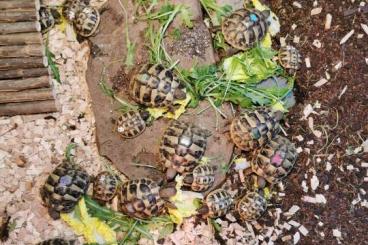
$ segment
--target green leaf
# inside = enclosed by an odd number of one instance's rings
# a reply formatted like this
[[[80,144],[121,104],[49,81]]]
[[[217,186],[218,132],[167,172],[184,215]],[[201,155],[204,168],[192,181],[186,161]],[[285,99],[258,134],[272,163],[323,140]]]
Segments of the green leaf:
[[[185,25],[185,26],[189,28],[193,28],[192,18],[192,14],[189,10],[189,7],[185,6],[184,5],[181,9],[180,14],[181,19]]]
[[[45,47],[45,53],[47,58],[48,64],[50,68],[54,79],[60,84],[61,84],[61,81],[59,69],[54,60],[55,59],[55,55],[50,51],[47,45],[48,45],[48,40],[47,43]]]
[[[67,145],[65,152],[65,159],[70,163],[74,163],[73,157],[75,156],[72,154],[72,150],[76,148],[77,144],[73,143],[71,143]]]

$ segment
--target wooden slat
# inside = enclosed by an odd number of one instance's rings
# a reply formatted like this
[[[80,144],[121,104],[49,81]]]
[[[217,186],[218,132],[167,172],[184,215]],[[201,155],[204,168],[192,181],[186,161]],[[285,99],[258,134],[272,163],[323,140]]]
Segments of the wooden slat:
[[[6,10],[0,11],[0,22],[11,22],[32,21],[36,21],[37,19],[37,14],[35,9],[30,9],[32,10],[24,10],[4,11]],[[1,6],[1,1],[0,4]]]
[[[24,79],[6,80],[0,80],[0,92],[8,91],[19,91],[29,89],[41,88],[50,86],[49,76],[43,76],[39,77],[29,78]]]
[[[52,90],[51,88],[42,88],[38,89],[34,89],[21,91],[11,92],[0,92],[0,104],[2,103],[23,102],[33,101],[48,100],[53,99],[53,95]]]
[[[34,77],[45,76],[49,74],[47,68],[35,68],[31,69],[18,69],[14,70],[2,71],[0,73],[0,79],[6,79],[25,78]]]
[[[38,4],[37,3],[35,0],[11,0],[9,1],[0,1],[0,10],[19,9],[31,9],[36,10]]]
[[[0,23],[0,34],[7,34],[20,33],[39,32],[41,29],[39,22],[17,22],[13,23]]]
[[[58,111],[54,100],[46,100],[44,101],[25,102],[23,103],[14,103],[0,104],[0,116],[10,116],[22,114],[29,114],[46,113]]]
[[[46,66],[44,65],[47,65],[46,61],[44,57],[26,57],[22,58],[6,58],[0,59],[0,71],[10,70],[15,69],[22,69],[37,68],[41,68]]]
[[[42,43],[42,37],[40,33],[35,32],[33,33],[22,33],[14,34],[0,35],[0,46],[17,45],[36,44],[41,45]]]
[[[32,45],[22,45],[4,46],[0,46],[0,58],[6,58],[25,57],[42,57],[44,54],[43,48],[44,49],[43,45],[34,45],[30,44]]]

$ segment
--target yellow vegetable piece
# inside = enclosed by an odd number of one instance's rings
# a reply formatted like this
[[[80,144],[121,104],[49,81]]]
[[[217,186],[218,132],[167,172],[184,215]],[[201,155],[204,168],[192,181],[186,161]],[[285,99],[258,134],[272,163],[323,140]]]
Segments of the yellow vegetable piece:
[[[265,37],[264,38],[261,42],[260,45],[263,47],[267,48],[271,48],[272,44],[271,36],[269,32],[267,32]]]
[[[263,189],[264,193],[264,196],[266,200],[270,200],[272,196],[272,193],[271,193],[269,188],[267,187]]]
[[[256,9],[260,11],[266,10],[270,10],[271,11],[270,16],[268,20],[270,21],[270,25],[268,31],[272,36],[275,36],[280,30],[280,23],[278,18],[275,13],[272,12],[267,6],[262,4],[259,0],[252,0],[252,2],[255,8]]]
[[[65,213],[61,214],[61,219],[65,221],[75,232],[78,235],[83,235],[88,243],[109,244],[117,244],[116,237],[116,233],[108,225],[97,218],[92,217],[88,215],[87,208],[83,197],[75,208],[73,212],[69,213]]]
[[[281,102],[277,101],[279,102],[276,102],[276,103],[272,105],[272,109],[275,111],[288,112],[288,111]]]
[[[183,177],[181,176],[177,176],[175,180],[176,180],[177,184],[176,185],[177,194],[169,199],[172,201],[177,208],[173,209],[169,208],[168,210],[170,217],[173,222],[177,224],[181,224],[185,218],[189,217],[196,214],[197,212],[197,208],[195,204],[194,200],[198,198],[203,199],[203,195],[200,193],[193,192],[189,191],[182,191],[181,188],[183,184]]]
[[[165,117],[171,119],[177,119],[185,112],[186,108],[186,107],[189,103],[191,99],[190,95],[188,93],[187,96],[185,100],[180,100],[175,103],[175,105],[180,105],[178,109],[173,112],[170,112],[168,108],[162,107],[164,108],[148,108],[147,110],[155,120],[161,117]]]
[[[199,163],[201,165],[205,165],[209,164],[210,160],[208,157],[202,157],[202,158]]]

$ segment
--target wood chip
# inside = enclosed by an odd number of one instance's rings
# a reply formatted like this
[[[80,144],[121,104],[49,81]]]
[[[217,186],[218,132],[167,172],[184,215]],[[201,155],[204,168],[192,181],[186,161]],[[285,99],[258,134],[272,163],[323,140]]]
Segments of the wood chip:
[[[318,47],[316,48],[321,48],[322,47],[322,43],[317,39],[316,38],[313,42],[313,46]]]
[[[324,78],[321,79],[312,86],[319,87],[320,87],[328,82],[328,80]]]
[[[327,14],[326,16],[325,23],[325,30],[327,30],[331,28],[332,19],[332,15],[331,14]]]
[[[307,227],[305,227],[302,225],[301,225],[298,230],[299,230],[302,235],[305,236],[307,235],[309,231],[305,228]]]
[[[348,86],[346,84],[338,97],[338,99],[342,99],[341,98],[343,95],[347,90]]]
[[[293,244],[297,244],[299,242],[300,238],[300,233],[298,232],[296,232],[293,237]]]
[[[294,8],[295,7],[301,9],[302,7],[302,6],[299,2],[295,1],[293,3]]]
[[[307,68],[311,68],[311,64],[310,59],[308,56],[306,59],[305,57],[305,63]]]
[[[322,11],[322,7],[318,7],[311,10],[311,16],[317,15],[321,13]]]
[[[341,39],[340,44],[341,45],[342,45],[347,42],[350,37],[354,34],[355,30],[352,30],[348,33]]]
[[[293,42],[296,44],[298,44],[300,41],[300,37],[298,36],[294,36]]]
[[[342,62],[340,60],[334,67],[334,71],[335,71],[339,70],[342,66]]]
[[[368,25],[361,23],[361,26],[365,33],[368,35]]]
[[[333,229],[333,236],[339,238],[341,238],[341,232],[337,229]]]
[[[319,181],[317,176],[316,175],[312,175],[314,176],[311,178],[310,184],[313,191],[314,191],[318,188],[319,184]]]
[[[286,38],[284,37],[280,37],[280,43],[281,47],[285,47],[287,45],[286,42]]]

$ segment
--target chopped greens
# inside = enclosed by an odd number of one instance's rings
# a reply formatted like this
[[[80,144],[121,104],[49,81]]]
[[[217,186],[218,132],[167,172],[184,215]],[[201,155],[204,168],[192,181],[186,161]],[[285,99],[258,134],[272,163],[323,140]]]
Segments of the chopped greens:
[[[55,62],[55,55],[49,50],[48,45],[48,38],[47,36],[45,48],[45,52],[47,59],[48,65],[50,68],[54,79],[60,84],[61,84],[61,81],[59,69],[56,63]]]
[[[152,219],[148,220],[140,220],[131,218],[123,214],[101,206],[96,202],[88,196],[84,197],[88,212],[91,216],[99,219],[106,222],[115,232],[121,232],[126,233],[122,241],[119,241],[119,244],[136,244],[141,237],[145,237],[149,239],[153,239],[153,238],[149,231],[152,229],[160,228],[160,238],[172,233],[174,228],[174,224],[168,216],[153,217]]]
[[[213,25],[214,26],[218,26],[221,24],[222,20],[223,17],[228,15],[230,14],[232,10],[232,6],[227,4],[222,6],[219,6],[216,1],[217,0],[200,0],[200,2],[206,12],[210,18]]]

